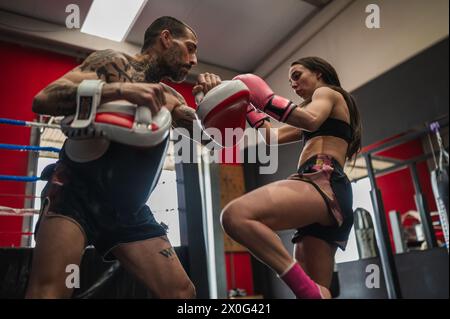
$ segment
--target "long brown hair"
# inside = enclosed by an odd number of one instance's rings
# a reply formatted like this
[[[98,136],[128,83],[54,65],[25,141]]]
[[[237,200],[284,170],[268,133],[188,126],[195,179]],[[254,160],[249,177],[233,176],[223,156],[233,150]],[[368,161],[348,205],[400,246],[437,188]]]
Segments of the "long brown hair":
[[[359,111],[357,107],[356,102],[353,96],[342,88],[339,78],[336,71],[333,66],[323,59],[318,57],[305,57],[295,61],[290,65],[292,66],[299,64],[313,72],[321,74],[323,81],[332,89],[342,94],[349,109],[350,117],[350,124],[352,131],[352,140],[349,145],[346,156],[349,160],[361,150],[361,142],[362,128]],[[311,103],[311,97],[303,102],[301,106]]]

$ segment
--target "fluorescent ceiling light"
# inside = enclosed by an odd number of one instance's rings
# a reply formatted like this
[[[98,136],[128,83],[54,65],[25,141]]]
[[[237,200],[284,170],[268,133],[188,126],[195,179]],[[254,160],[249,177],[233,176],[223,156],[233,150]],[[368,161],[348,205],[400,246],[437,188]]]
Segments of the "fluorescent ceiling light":
[[[81,29],[81,32],[120,42],[123,40],[147,1],[148,0],[94,0],[91,6]]]

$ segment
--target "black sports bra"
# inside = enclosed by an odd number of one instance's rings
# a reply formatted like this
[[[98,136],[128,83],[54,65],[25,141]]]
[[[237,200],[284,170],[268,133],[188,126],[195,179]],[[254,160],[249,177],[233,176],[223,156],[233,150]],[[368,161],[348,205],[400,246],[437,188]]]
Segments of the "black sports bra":
[[[350,144],[353,138],[352,133],[352,129],[350,125],[344,121],[333,118],[327,118],[323,123],[316,131],[311,132],[303,131],[304,141],[305,143],[310,139],[314,137],[321,136],[331,136],[338,137],[343,139]]]

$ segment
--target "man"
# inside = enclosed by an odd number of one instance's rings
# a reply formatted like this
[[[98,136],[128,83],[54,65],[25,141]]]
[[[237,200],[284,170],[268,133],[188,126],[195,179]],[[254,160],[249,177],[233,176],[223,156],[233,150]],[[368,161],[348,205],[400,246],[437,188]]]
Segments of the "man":
[[[144,283],[156,298],[195,298],[195,290],[166,236],[166,231],[154,218],[146,203],[160,175],[168,143],[168,137],[164,142],[151,148],[139,148],[112,142],[98,159],[82,163],[72,161],[66,152],[67,141],[60,154],[60,159],[43,193],[43,205],[36,233],[36,247],[34,251],[32,270],[26,294],[26,298],[69,298],[73,291],[65,285],[67,275],[66,266],[72,264],[79,265],[86,245],[94,245],[105,260],[118,259],[124,267]],[[165,79],[179,82],[184,80],[192,66],[197,64],[197,36],[189,26],[171,17],[161,17],[153,22],[145,32],[145,39],[141,52],[133,57],[111,50],[94,52],[80,65],[43,89],[34,99],[33,111],[40,114],[59,115],[73,115],[76,110],[76,99],[78,87],[83,80],[101,80],[105,82],[101,89],[101,103],[124,100],[137,105],[146,106],[156,115],[163,106],[171,111],[175,126],[190,126],[194,117],[193,111],[176,91],[158,82]],[[207,91],[221,81],[216,75],[206,73],[199,76],[199,84],[194,91]]]

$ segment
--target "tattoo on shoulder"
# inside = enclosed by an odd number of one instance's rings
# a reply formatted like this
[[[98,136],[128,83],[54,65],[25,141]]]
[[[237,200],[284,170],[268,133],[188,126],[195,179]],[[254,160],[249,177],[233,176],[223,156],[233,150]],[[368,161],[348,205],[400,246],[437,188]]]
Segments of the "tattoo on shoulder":
[[[110,49],[106,50],[97,51],[88,56],[85,60],[80,66],[81,71],[85,71],[96,72],[97,76],[101,79],[108,83],[111,82],[133,82],[133,76],[132,78],[133,71],[131,65],[127,59],[124,55],[118,52],[117,52]]]

